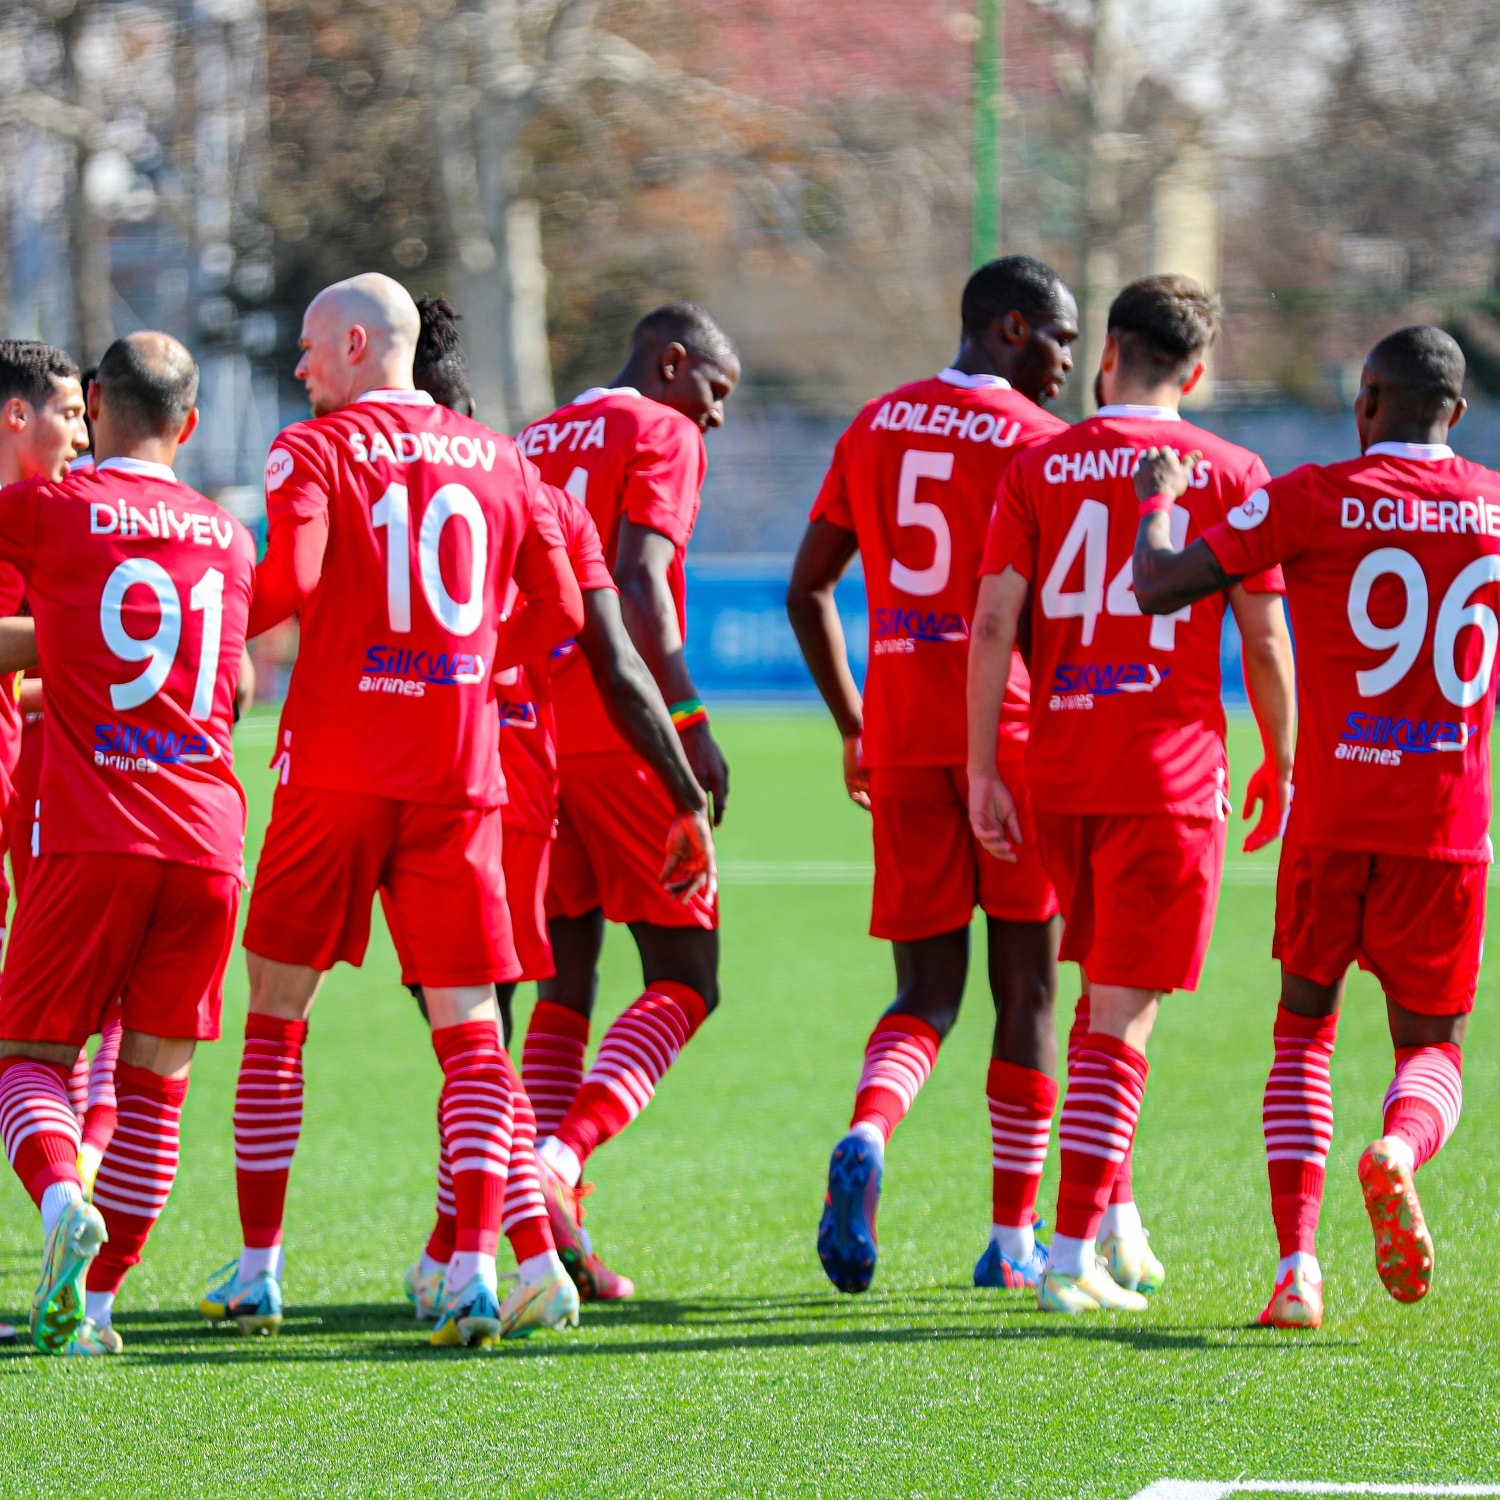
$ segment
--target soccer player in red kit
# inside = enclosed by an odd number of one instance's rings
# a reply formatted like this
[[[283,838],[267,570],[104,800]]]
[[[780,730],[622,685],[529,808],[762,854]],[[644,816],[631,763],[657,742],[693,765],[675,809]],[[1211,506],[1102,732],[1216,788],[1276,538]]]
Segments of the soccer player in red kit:
[[[1117,1175],[1133,1141],[1147,1074],[1146,1043],[1163,993],[1196,987],[1212,925],[1222,868],[1228,781],[1219,662],[1225,594],[1157,619],[1145,619],[1130,588],[1137,505],[1132,472],[1142,450],[1169,445],[1205,455],[1175,523],[1184,539],[1243,506],[1268,478],[1259,458],[1181,420],[1177,405],[1203,374],[1203,358],[1217,329],[1217,304],[1187,277],[1159,276],[1132,283],[1112,303],[1097,387],[1103,403],[1093,417],[1019,455],[1006,473],[987,539],[969,663],[969,779],[973,829],[983,845],[1001,857],[1026,841],[1017,800],[996,767],[996,728],[1022,609],[1030,599],[1032,698],[1027,768],[1041,854],[1057,891],[1065,923],[1060,957],[1078,962],[1089,999],[1089,1029],[1071,1050],[1060,1132],[1062,1180],[1050,1263],[1038,1289],[1039,1306],[1050,1311],[1140,1310],[1140,1253],[1096,1259],[1096,1243]],[[1276,572],[1237,583],[1227,595],[1244,640],[1247,683],[1267,755],[1251,786],[1265,808],[1252,842],[1277,836],[1289,795],[1293,706],[1291,649]],[[1127,1239],[1145,1242],[1137,1219]]]
[[[1034,1206],[1056,1100],[1054,1020],[1059,907],[1031,836],[1006,860],[989,855],[975,841],[968,821],[964,697],[969,631],[984,540],[1001,475],[1023,447],[1066,428],[1039,404],[1057,397],[1072,367],[1071,347],[1078,334],[1076,302],[1056,271],[1029,256],[1010,256],[976,270],[963,290],[961,344],[950,368],[869,402],[840,440],[792,569],[787,610],[814,678],[843,737],[845,783],[851,799],[872,813],[876,863],[871,935],[893,942],[898,994],[869,1037],[849,1131],[834,1148],[818,1239],[819,1257],[833,1285],[847,1293],[867,1290],[878,1258],[875,1219],[887,1143],[934,1065],[939,1046],[957,1019],[968,969],[970,924],[976,904],[985,912],[995,1027],[986,1091],[992,1130],[993,1210],[991,1240],[974,1272],[976,1286],[1034,1286],[1047,1259],[1034,1234]],[[870,620],[869,665],[863,700],[850,672],[832,591],[857,553],[862,554]],[[1023,785],[1029,678],[1019,652],[1011,658],[997,752],[1030,826]]]
[[[1182,551],[1169,523],[1197,465],[1149,454],[1137,474],[1143,514],[1135,555],[1135,584],[1142,609],[1153,615],[1191,605],[1245,575],[1281,565],[1299,649],[1296,790],[1279,865],[1274,948],[1283,976],[1264,1111],[1264,1133],[1280,1262],[1262,1324],[1317,1328],[1324,1311],[1315,1241],[1333,1124],[1330,1066],[1347,970],[1352,961],[1374,974],[1385,994],[1396,1063],[1381,1134],[1360,1157],[1358,1175],[1374,1233],[1378,1274],[1395,1300],[1414,1303],[1430,1288],[1434,1254],[1413,1176],[1452,1136],[1462,1102],[1461,1045],[1474,1000],[1484,936],[1486,879],[1492,858],[1489,748],[1500,593],[1500,475],[1455,456],[1446,439],[1463,412],[1464,356],[1452,338],[1435,327],[1408,327],[1381,339],[1368,356],[1354,410],[1362,457],[1329,466],[1306,465],[1270,482]]]
[[[422,986],[444,1079],[441,1114],[453,1154],[458,1233],[435,1343],[481,1343],[503,1331],[495,1263],[517,1085],[501,1045],[493,985],[517,974],[500,865],[500,778],[493,676],[501,599],[513,576],[536,598],[536,622],[566,636],[581,622],[578,592],[555,528],[531,506],[537,478],[511,441],[437,405],[411,382],[419,314],[408,293],[390,278],[365,274],[324,290],[306,311],[298,371],[315,415],[279,436],[267,460],[268,549],[258,573],[252,632],[300,611],[301,636],[272,764],[281,772],[244,931],[252,993],[235,1112],[237,1179],[245,1247],[239,1261],[200,1304],[206,1317],[234,1319],[244,1331],[276,1331],[281,1315],[279,1264],[285,1186],[301,1123],[303,1038],[321,976],[338,961],[362,961],[375,894],[381,892],[404,973]],[[553,1254],[521,1269],[530,1280],[566,1276]]]
[[[678,809],[664,853],[663,885],[683,900],[716,881],[706,796],[693,775],[659,690],[624,627],[616,588],[606,566],[598,532],[586,508],[565,491],[542,484],[537,502],[552,508],[583,596],[584,623],[576,641],[608,711],[622,734],[654,772]],[[551,693],[552,652],[544,651],[525,664],[499,672],[500,754],[507,792],[502,815],[505,888],[522,980],[541,981],[555,973],[545,914],[545,894],[557,813],[557,753]],[[418,298],[421,328],[413,374],[416,385],[444,405],[471,414],[474,408],[455,312],[444,299]],[[503,1227],[520,1262],[539,1239],[553,1248],[545,1202],[534,1172],[535,1117],[525,1093],[519,1094]],[[437,1222],[421,1257],[407,1270],[406,1289],[420,1319],[436,1314],[455,1233],[450,1162],[440,1137]],[[506,1046],[510,1040],[510,1010],[516,983],[496,985]],[[530,1308],[518,1311],[513,1334],[545,1322],[545,1306],[533,1316]],[[564,1261],[575,1258],[578,1247],[568,1246]]]
[[[43,1350],[87,1354],[117,1353],[121,1342],[110,1326],[113,1298],[163,1208],[176,1171],[180,1119],[195,1042],[218,1036],[223,977],[233,941],[243,870],[245,799],[232,770],[231,714],[253,583],[255,545],[242,525],[174,478],[171,461],[196,424],[197,370],[185,348],[163,334],[143,333],[115,342],[102,358],[90,395],[100,461],[93,472],[8,487],[0,495],[0,558],[20,569],[36,623],[40,664],[49,684],[35,862],[18,914],[0,998],[0,1130],[11,1163],[40,1207],[47,1235],[43,1276],[32,1306],[31,1337]],[[120,1121],[87,1204],[78,1169],[78,1124],[67,1097],[66,1078],[83,1041],[118,1000],[125,1030],[116,1080]]]
[[[612,725],[581,653],[572,650],[557,660],[553,683],[558,740],[560,806],[548,896],[549,924],[557,974],[543,985],[528,1027],[522,1076],[537,1108],[544,1176],[554,1233],[585,1300],[629,1296],[631,1284],[599,1263],[578,1223],[582,1172],[592,1150],[624,1129],[652,1099],[657,1083],[718,1002],[718,901],[706,887],[684,903],[660,885],[662,851],[678,811],[662,784]],[[728,771],[684,661],[686,547],[696,519],[706,464],[703,432],[722,424],[724,405],[739,377],[739,361],[726,335],[704,309],[685,303],[658,308],[636,325],[628,359],[609,388],[595,388],[525,430],[519,442],[547,480],[583,500],[598,527],[629,633],[671,709],[689,763],[712,803],[714,823],[723,815]],[[608,1029],[587,1077],[583,1068],[605,920],[628,924],[641,956],[645,990]]]

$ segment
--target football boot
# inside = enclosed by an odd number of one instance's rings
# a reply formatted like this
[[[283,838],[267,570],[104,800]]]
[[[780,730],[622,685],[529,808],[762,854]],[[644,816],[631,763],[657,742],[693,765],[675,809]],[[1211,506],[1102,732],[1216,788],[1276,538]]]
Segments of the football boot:
[[[1415,1187],[1413,1170],[1407,1165],[1399,1145],[1389,1137],[1373,1141],[1358,1161],[1358,1175],[1366,1208],[1374,1234],[1377,1272],[1388,1293],[1398,1302],[1413,1303],[1428,1295],[1436,1254]]]
[[[876,1219],[883,1175],[883,1150],[879,1142],[863,1131],[851,1131],[835,1147],[829,1163],[827,1191],[817,1234],[818,1256],[833,1287],[845,1293],[864,1293],[872,1282],[878,1259]]]

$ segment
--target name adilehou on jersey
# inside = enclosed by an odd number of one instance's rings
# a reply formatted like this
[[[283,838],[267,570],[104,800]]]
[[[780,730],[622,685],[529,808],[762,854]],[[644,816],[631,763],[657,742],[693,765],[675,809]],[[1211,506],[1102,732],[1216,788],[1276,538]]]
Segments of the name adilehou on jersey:
[[[93,761],[98,768],[155,773],[161,765],[198,763],[217,760],[221,753],[217,744],[199,732],[180,733],[169,730],[122,724],[96,724],[94,728]]]
[[[1015,445],[1021,435],[1022,425],[1018,420],[1006,420],[1003,415],[981,410],[965,410],[953,405],[935,404],[898,399],[885,401],[869,424],[869,431],[886,430],[937,437],[950,437],[1005,448]]]
[[[1435,753],[1464,751],[1470,741],[1471,725],[1456,721],[1419,719],[1355,712],[1349,712],[1334,751],[1334,758],[1388,766],[1400,766],[1404,754],[1426,755]]]
[[[426,685],[453,686],[482,682],[486,674],[486,662],[482,655],[458,652],[431,652],[384,645],[367,648],[365,667],[358,686],[360,692],[382,692],[415,697],[424,696]]]

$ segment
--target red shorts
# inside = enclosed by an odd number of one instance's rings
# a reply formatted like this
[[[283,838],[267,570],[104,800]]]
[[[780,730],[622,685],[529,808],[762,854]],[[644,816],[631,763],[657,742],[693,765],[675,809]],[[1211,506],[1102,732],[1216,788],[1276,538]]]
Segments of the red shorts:
[[[661,887],[659,876],[666,857],[666,840],[677,811],[653,772],[633,754],[617,752],[560,757],[558,835],[552,854],[547,900],[547,916],[576,917],[601,906],[606,920],[621,923],[641,922],[663,927],[717,929],[718,903],[697,895],[685,904]]]
[[[275,961],[326,971],[342,960],[358,967],[368,946],[373,899],[379,891],[406,982],[431,986],[470,986],[515,980],[520,975],[505,898],[500,809],[440,806],[284,783],[278,786],[252,890],[244,939],[246,950]]]
[[[0,1039],[79,1046],[100,1029],[118,999],[125,1028],[154,1036],[208,1041],[219,1037],[223,979],[233,946],[241,883],[235,875],[132,854],[45,854],[34,861],[12,935],[0,995]]]
[[[1161,991],[1196,988],[1212,930],[1223,866],[1227,825],[1220,819],[1146,814],[1067,814],[1037,813],[1043,860],[1054,882],[1065,921],[1060,959],[1078,962],[1092,983]]]
[[[962,766],[874,767],[870,770],[875,866],[871,936],[898,942],[918,941],[969,926],[976,904],[990,917],[1013,922],[1043,922],[1059,912],[1057,898],[1043,866],[1023,766],[1007,764],[1001,771],[1018,805],[1023,837],[1014,864],[988,855],[974,838],[969,821],[967,773]]]
[[[1406,1009],[1428,1015],[1468,1014],[1473,1007],[1483,948],[1488,865],[1346,851],[1284,843],[1279,865],[1273,954],[1288,972],[1326,986],[1339,982],[1352,962],[1374,975],[1389,999]]]
[[[551,838],[528,829],[506,826],[503,835],[503,862],[507,902],[522,981],[536,981],[552,977],[556,973],[546,920],[546,895],[553,842]]]

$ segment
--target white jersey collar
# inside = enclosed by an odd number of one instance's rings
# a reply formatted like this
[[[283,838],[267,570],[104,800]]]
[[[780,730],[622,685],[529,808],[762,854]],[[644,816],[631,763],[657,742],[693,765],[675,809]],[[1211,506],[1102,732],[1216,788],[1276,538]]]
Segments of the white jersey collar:
[[[179,482],[172,467],[158,463],[124,456],[113,456],[95,464],[95,473],[101,473],[113,470],[143,477],[147,477],[174,483]]]
[[[431,394],[425,391],[388,388],[381,388],[368,391],[355,398],[359,402],[369,402],[415,406],[432,406],[436,404]]]
[[[641,398],[641,392],[636,388],[627,386],[614,388],[604,387],[590,387],[575,397],[571,404],[576,405],[590,404],[605,397],[613,395],[620,395]]]
[[[95,467],[95,461],[92,454],[87,452],[74,458],[68,465],[68,473],[92,472]]]
[[[1173,409],[1151,405],[1121,404],[1112,404],[1099,407],[1094,415],[1102,418],[1127,419],[1173,422],[1182,420],[1180,413]]]
[[[953,386],[968,390],[983,389],[1011,389],[1010,383],[1002,377],[990,374],[980,373],[970,374],[948,366],[937,374],[937,379]]]
[[[1437,462],[1455,457],[1454,450],[1446,444],[1433,444],[1385,441],[1373,444],[1365,450],[1365,456],[1380,455],[1404,458],[1421,462]]]

